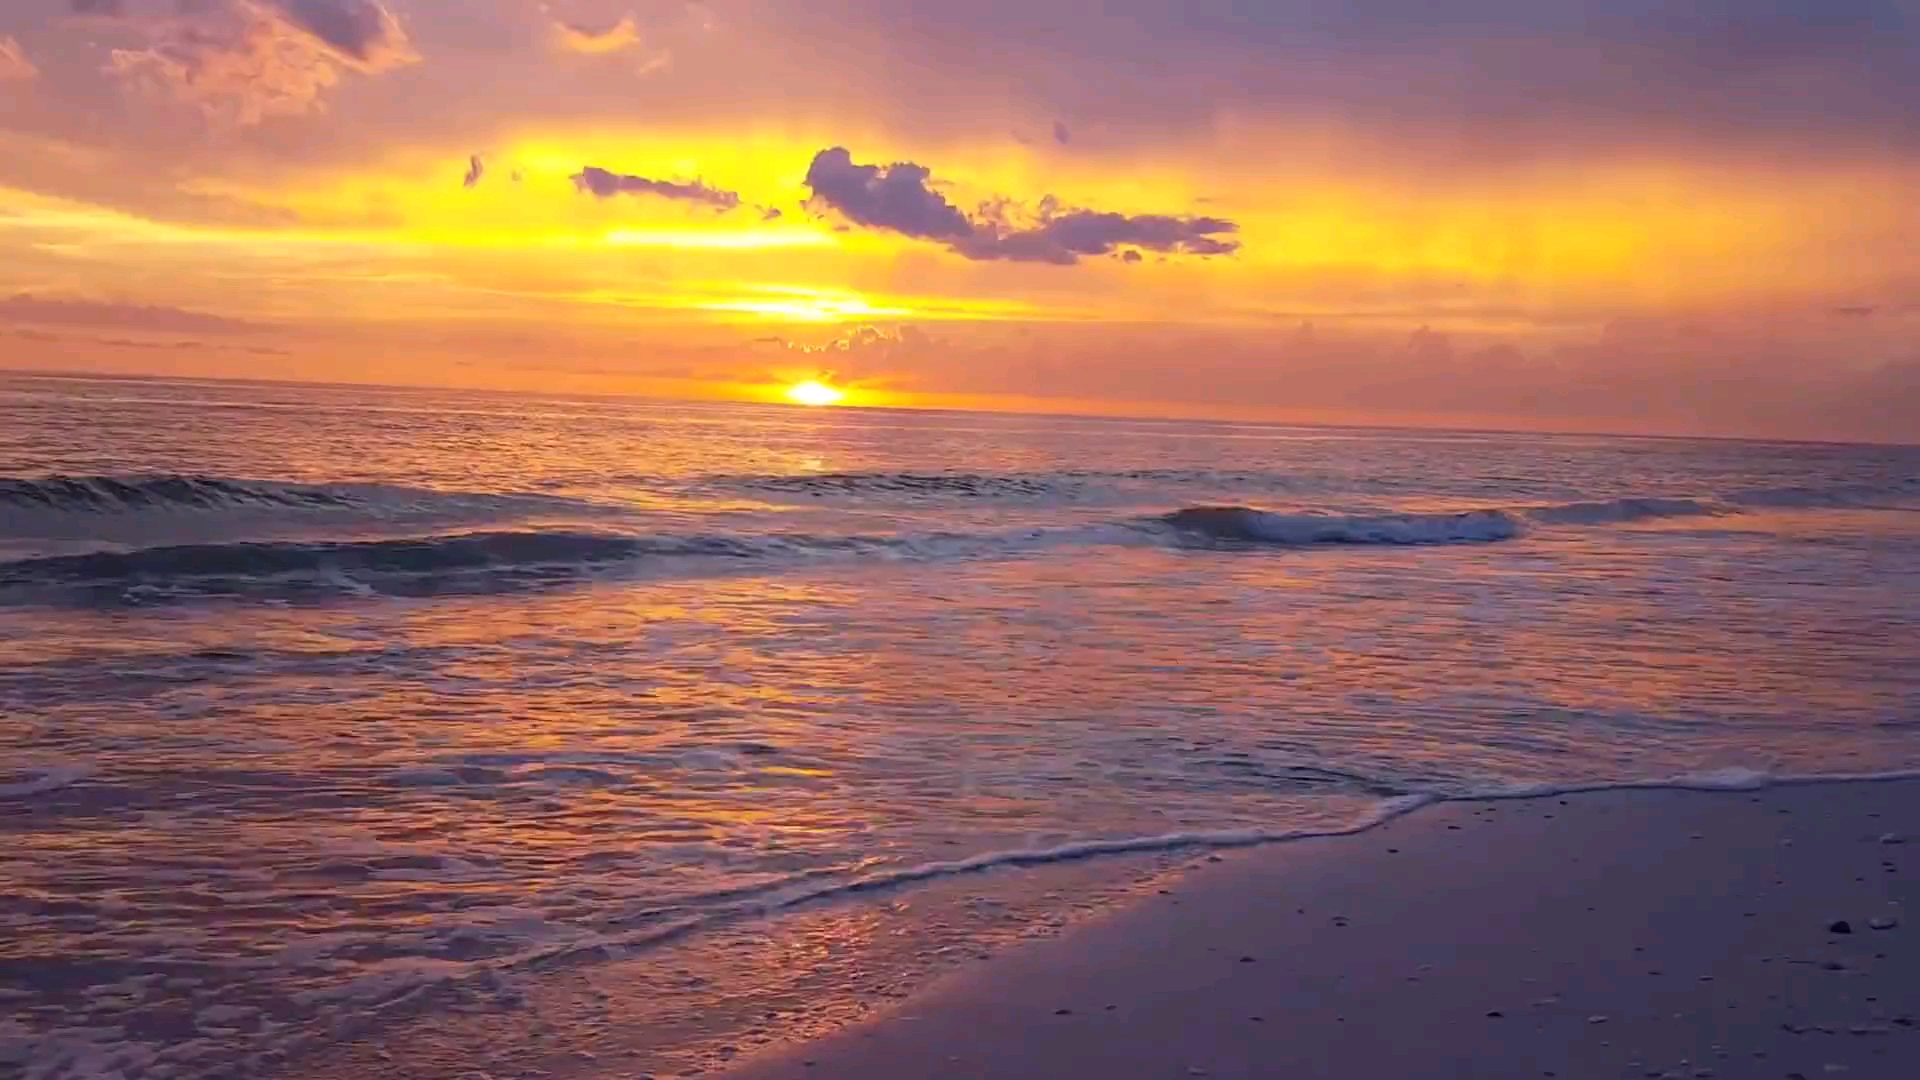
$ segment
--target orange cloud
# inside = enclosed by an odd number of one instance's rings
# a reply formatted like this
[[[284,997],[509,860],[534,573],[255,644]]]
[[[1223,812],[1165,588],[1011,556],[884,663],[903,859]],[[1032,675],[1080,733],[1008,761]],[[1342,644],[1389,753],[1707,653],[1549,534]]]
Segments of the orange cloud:
[[[636,53],[640,58],[638,73],[649,74],[664,69],[671,63],[672,54],[664,49],[652,48],[635,17],[630,12],[611,25],[600,28],[560,16],[550,8],[544,8],[549,18],[549,45],[554,52],[585,57],[610,57]]]
[[[552,21],[552,40],[555,47],[564,51],[595,56],[619,53],[641,46],[642,38],[633,16],[629,14],[610,27],[598,30],[570,23],[555,17]]]

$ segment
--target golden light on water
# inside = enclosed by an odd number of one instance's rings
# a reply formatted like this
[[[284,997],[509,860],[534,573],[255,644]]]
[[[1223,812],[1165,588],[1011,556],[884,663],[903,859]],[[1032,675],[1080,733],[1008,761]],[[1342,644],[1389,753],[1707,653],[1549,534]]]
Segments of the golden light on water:
[[[806,380],[787,387],[786,397],[794,403],[809,406],[829,406],[839,403],[845,396],[844,391],[817,380]]]

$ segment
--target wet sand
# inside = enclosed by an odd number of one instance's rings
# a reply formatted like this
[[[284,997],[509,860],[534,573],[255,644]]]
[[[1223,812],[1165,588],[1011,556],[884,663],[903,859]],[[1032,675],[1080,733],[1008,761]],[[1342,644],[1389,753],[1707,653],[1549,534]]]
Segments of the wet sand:
[[[1225,854],[1162,893],[1058,939],[1039,942],[942,981],[888,1013],[815,1042],[786,1047],[730,1069],[727,1080],[906,1080],[910,1078],[1465,1077],[1913,1077],[1920,1072],[1920,950],[1909,915],[1920,903],[1920,779],[1780,785],[1749,792],[1634,790],[1434,805],[1357,836],[1302,841]]]

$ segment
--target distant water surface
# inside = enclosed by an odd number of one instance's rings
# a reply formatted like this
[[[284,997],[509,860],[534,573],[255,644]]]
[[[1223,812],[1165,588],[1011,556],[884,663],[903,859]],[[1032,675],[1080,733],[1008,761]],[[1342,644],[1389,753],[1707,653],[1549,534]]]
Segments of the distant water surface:
[[[1406,431],[551,399],[413,390],[9,377],[0,386],[0,1018],[0,1056],[39,1077],[260,1075],[391,1018],[512,1011],[556,973],[672,955],[687,1016],[731,1000],[713,949],[749,915],[767,956],[867,911],[909,931],[929,919],[903,900],[973,864],[1046,862],[1047,854],[1342,827],[1411,796],[1700,775],[1880,773],[1920,767],[1920,449]]]

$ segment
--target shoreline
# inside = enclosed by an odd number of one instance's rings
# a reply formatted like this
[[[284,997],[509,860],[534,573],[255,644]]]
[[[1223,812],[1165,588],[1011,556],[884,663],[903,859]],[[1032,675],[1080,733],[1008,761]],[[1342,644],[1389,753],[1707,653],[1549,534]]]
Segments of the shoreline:
[[[1215,856],[1166,891],[918,990],[896,1008],[822,1038],[769,1050],[721,1074],[731,1080],[798,1078],[1308,1076],[1903,1076],[1920,1061],[1920,956],[1907,915],[1920,901],[1919,835],[1920,779],[1908,774],[1847,778],[1765,778],[1729,773],[1690,781],[1522,792],[1426,802],[1340,835],[1304,837]]]

